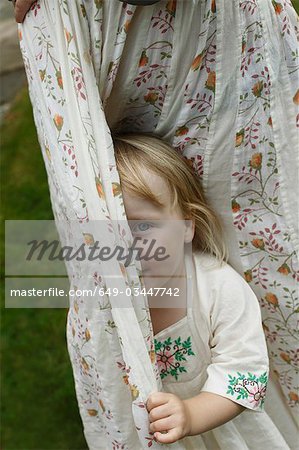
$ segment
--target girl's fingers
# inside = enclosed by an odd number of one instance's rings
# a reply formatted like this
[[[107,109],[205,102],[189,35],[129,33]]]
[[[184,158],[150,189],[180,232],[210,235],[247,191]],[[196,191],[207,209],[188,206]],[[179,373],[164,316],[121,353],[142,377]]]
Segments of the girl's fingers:
[[[171,415],[172,412],[168,404],[163,404],[165,405],[158,406],[152,409],[149,414],[149,418],[150,422],[154,422],[155,421],[166,417],[170,415]]]
[[[154,435],[155,438],[158,442],[167,444],[176,442],[180,437],[179,433],[177,429],[178,428],[174,428],[169,430],[168,431],[166,434],[159,432],[155,432]]]
[[[149,396],[146,403],[146,407],[148,411],[151,411],[152,409],[164,404],[166,404],[173,395],[168,393],[162,392],[154,392],[149,395]]]
[[[167,417],[155,421],[150,424],[150,429],[152,432],[161,431],[167,431],[172,427],[173,427],[172,419],[171,417]]]

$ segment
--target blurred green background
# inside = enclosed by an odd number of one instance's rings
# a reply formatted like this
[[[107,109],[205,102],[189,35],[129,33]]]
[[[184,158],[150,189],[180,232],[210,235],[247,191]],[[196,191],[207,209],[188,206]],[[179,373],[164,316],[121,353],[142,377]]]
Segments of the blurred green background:
[[[1,129],[1,156],[2,208],[1,235],[2,239],[1,266],[1,297],[2,301],[1,320],[1,351],[2,357],[1,372],[2,396],[1,427],[2,431],[1,448],[7,450],[52,449],[88,449],[84,438],[76,399],[72,372],[67,351],[65,334],[67,309],[4,309],[4,254],[3,250],[4,230],[4,219],[53,220],[49,196],[46,171],[37,139],[27,87],[23,87],[12,104],[10,111],[6,113]]]
[[[1,142],[1,235],[2,239],[1,256],[1,302],[1,353],[2,357],[1,372],[2,399],[1,404],[1,448],[7,450],[43,450],[88,449],[82,431],[82,425],[78,410],[72,373],[66,346],[65,329],[67,311],[62,309],[4,309],[4,219],[31,219],[53,219],[49,196],[46,172],[37,138],[26,85],[18,93],[5,116],[0,130]],[[293,2],[298,13],[299,9],[299,0]]]

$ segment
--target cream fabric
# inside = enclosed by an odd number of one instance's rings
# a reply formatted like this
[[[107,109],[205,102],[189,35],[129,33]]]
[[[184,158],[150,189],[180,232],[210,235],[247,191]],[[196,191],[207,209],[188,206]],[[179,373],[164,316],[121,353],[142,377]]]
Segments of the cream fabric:
[[[181,440],[187,449],[229,449],[233,450],[262,448],[267,449],[290,449],[285,440],[264,409],[264,401],[267,405],[266,391],[268,378],[268,359],[266,343],[262,327],[260,309],[257,298],[242,277],[227,264],[220,267],[215,259],[195,251],[192,256],[186,254],[185,262],[187,275],[192,281],[188,291],[188,311],[185,317],[155,335],[155,342],[157,358],[164,389],[185,399],[192,397],[203,391],[220,395],[245,406],[246,410],[230,422],[201,435],[187,437]]]

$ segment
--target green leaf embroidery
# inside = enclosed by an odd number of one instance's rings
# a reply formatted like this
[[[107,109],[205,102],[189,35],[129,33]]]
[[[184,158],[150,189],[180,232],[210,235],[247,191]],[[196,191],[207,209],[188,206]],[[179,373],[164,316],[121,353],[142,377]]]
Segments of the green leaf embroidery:
[[[247,375],[243,373],[237,372],[238,377],[228,374],[228,384],[226,393],[233,396],[237,395],[237,400],[244,399],[248,400],[250,404],[254,407],[263,407],[264,403],[267,384],[268,379],[267,372],[265,372],[258,377],[258,376],[247,371]]]
[[[161,379],[164,379],[167,375],[171,375],[178,381],[178,376],[182,373],[187,373],[186,368],[180,363],[187,360],[186,356],[195,356],[195,354],[192,350],[191,338],[190,336],[182,342],[181,336],[177,338],[173,342],[170,336],[164,342],[154,339],[155,346],[155,350],[157,357],[158,367],[159,365]]]

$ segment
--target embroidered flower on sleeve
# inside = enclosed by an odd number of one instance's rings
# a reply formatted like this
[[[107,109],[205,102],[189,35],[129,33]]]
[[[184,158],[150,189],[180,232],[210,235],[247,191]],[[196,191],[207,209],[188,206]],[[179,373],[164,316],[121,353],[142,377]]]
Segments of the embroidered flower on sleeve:
[[[162,380],[168,375],[174,376],[177,381],[178,379],[178,375],[183,372],[187,372],[185,367],[181,365],[182,361],[187,361],[184,355],[195,355],[192,350],[191,341],[190,335],[186,340],[182,342],[179,336],[173,343],[170,337],[169,337],[163,342],[155,339],[155,349],[157,361],[160,373],[160,376]]]
[[[262,407],[264,403],[265,397],[268,378],[266,372],[260,375],[259,377],[249,372],[248,371],[247,375],[237,372],[238,377],[229,375],[229,383],[227,393],[233,396],[237,395],[237,400],[242,399],[247,399],[251,403],[254,408],[258,406]]]

